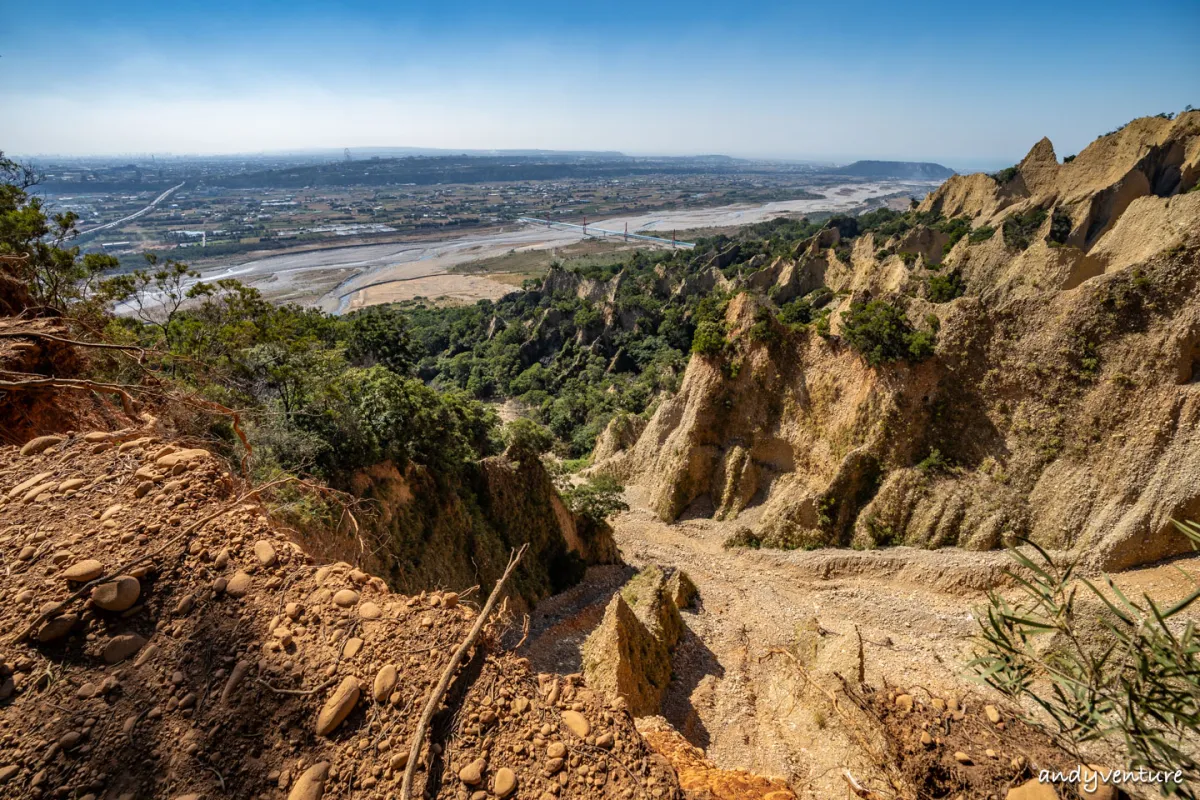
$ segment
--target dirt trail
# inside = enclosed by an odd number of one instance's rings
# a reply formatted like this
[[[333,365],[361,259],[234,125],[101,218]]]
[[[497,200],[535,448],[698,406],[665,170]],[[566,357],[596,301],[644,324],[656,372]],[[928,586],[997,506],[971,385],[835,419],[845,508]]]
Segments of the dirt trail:
[[[653,563],[686,570],[699,589],[699,607],[683,614],[687,630],[674,658],[674,674],[662,714],[718,766],[786,778],[802,797],[840,796],[845,790],[838,772],[844,766],[864,775],[873,772],[823,696],[810,688],[783,649],[808,654],[807,669],[820,681],[835,684],[835,671],[853,680],[859,667],[856,628],[863,641],[865,680],[876,687],[886,682],[925,697],[986,693],[964,670],[976,625],[972,610],[985,601],[988,588],[1006,585],[1004,570],[1012,563],[1006,553],[896,548],[880,551],[787,551],[724,549],[722,543],[739,526],[752,523],[754,510],[732,523],[699,517],[666,525],[647,510],[638,489],[628,491],[632,510],[613,521],[624,560],[634,568]],[[578,670],[577,646],[598,621],[616,577],[612,572],[593,576],[556,605],[540,607],[527,652],[539,669]],[[1127,573],[1120,582],[1172,596],[1184,589],[1174,565]]]

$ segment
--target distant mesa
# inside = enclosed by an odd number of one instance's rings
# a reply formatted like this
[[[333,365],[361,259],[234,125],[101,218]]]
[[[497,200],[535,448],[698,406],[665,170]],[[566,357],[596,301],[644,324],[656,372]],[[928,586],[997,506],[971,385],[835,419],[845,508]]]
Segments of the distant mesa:
[[[945,180],[956,174],[954,170],[936,163],[920,162],[879,161],[866,160],[856,162],[831,171],[837,174],[867,179],[904,179],[927,180]]]

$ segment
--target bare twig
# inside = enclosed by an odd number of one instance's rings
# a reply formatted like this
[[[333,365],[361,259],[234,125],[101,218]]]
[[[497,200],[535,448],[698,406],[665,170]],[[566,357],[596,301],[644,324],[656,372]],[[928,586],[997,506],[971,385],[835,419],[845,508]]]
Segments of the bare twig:
[[[278,688],[265,681],[256,677],[256,682],[273,692],[277,694],[300,696],[312,695],[325,689],[332,685],[336,682],[336,678],[332,678],[319,685],[307,690],[298,689],[292,690]]]
[[[29,330],[17,330],[15,331],[0,331],[0,338],[38,338],[74,346],[102,349],[113,349],[125,351],[132,351],[144,354],[147,352],[146,348],[133,345],[124,345],[112,343],[90,342],[71,339],[44,332]],[[159,352],[151,350],[150,352]]]
[[[528,548],[528,542],[510,557],[506,570],[496,584],[467,636],[459,646],[444,669],[439,682],[427,702],[417,726],[410,749],[408,762],[403,778],[400,796],[400,800],[407,800],[411,797],[412,783],[423,742],[430,724],[461,662],[480,634],[497,601],[502,593],[506,582],[521,560]]]
[[[843,769],[841,777],[847,784],[850,791],[856,796],[865,800],[886,800],[883,795],[862,786],[854,777],[848,769]]]
[[[73,389],[117,394],[121,399],[122,406],[127,416],[136,419],[136,405],[130,393],[131,389],[136,391],[138,387],[94,382],[88,380],[52,377],[50,378],[28,378],[17,380],[0,380],[0,390],[15,391],[34,391],[42,389]]]

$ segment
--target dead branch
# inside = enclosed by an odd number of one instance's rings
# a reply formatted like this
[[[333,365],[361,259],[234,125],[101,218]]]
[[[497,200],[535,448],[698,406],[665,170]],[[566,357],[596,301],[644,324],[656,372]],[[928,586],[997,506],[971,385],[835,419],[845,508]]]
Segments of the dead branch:
[[[26,630],[18,636],[16,642],[30,637],[41,624],[58,615],[69,605],[87,593],[96,586],[110,581],[126,573],[135,566],[153,559],[179,541],[185,539],[208,523],[237,509],[242,504],[262,491],[272,486],[296,480],[290,477],[264,485],[246,492],[217,511],[195,522],[154,550],[139,556],[104,575],[85,583],[66,599],[40,613]]]
[[[455,652],[446,666],[437,685],[426,704],[414,734],[401,787],[400,800],[409,800],[411,796],[412,784],[421,749],[429,726],[460,664],[482,631],[484,626],[503,590],[506,582],[521,560],[528,548],[528,543],[524,543],[521,548],[512,555],[505,571],[497,582],[471,630]]]
[[[856,796],[865,800],[888,800],[883,795],[863,787],[854,777],[848,769],[843,769],[841,777],[847,784],[850,791]]]
[[[38,338],[74,346],[99,349],[111,349],[137,352],[143,355],[147,352],[146,348],[133,345],[123,345],[111,343],[90,342],[71,339],[43,332],[31,330],[18,330],[14,331],[0,331],[0,338]]]
[[[307,690],[295,689],[296,690],[280,689],[261,679],[255,678],[256,682],[271,691],[277,694],[300,696],[306,696],[314,694],[323,690],[336,683],[336,678],[332,678],[319,685]]]
[[[27,378],[13,381],[0,379],[0,390],[17,391],[32,391],[48,389],[69,389],[117,394],[121,399],[121,404],[126,415],[133,419],[137,419],[135,403],[130,392],[139,389],[134,386],[100,383],[87,380],[51,377],[53,378]]]

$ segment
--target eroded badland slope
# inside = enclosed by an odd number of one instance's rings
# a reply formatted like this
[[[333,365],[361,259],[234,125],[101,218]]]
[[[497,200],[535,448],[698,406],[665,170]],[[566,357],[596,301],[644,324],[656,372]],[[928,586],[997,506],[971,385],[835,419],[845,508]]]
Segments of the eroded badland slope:
[[[738,294],[725,306],[725,347],[690,360],[679,393],[661,403],[636,440],[605,435],[597,468],[649,488],[651,508],[668,521],[690,509],[729,520],[751,505],[762,510],[738,540],[787,547],[903,544],[991,549],[1022,535],[1050,549],[1080,552],[1093,566],[1116,570],[1189,550],[1169,521],[1200,513],[1200,294],[1200,191],[1200,111],[1175,117],[1138,119],[1061,164],[1045,139],[1015,168],[996,175],[954,176],[914,212],[927,222],[890,237],[874,231],[850,237],[834,226],[771,261],[749,262],[730,282],[753,291]],[[781,325],[777,310],[803,296],[828,300],[825,328]],[[883,324],[909,331],[903,345],[937,341],[928,358],[889,357]],[[900,309],[900,317],[862,321],[881,304]],[[863,354],[881,340],[874,366]]]

